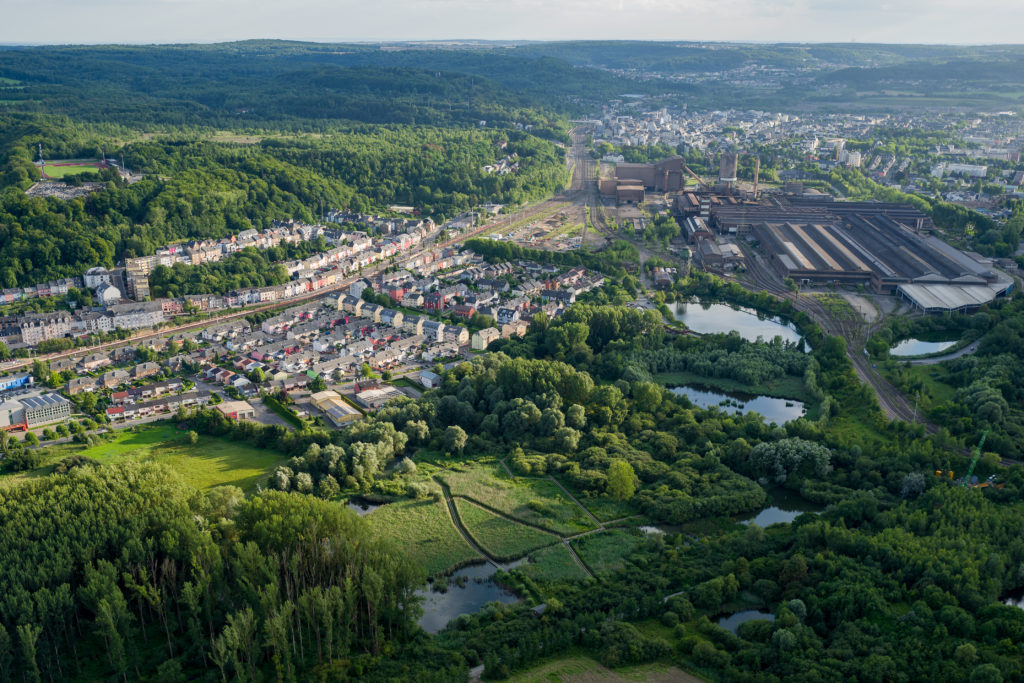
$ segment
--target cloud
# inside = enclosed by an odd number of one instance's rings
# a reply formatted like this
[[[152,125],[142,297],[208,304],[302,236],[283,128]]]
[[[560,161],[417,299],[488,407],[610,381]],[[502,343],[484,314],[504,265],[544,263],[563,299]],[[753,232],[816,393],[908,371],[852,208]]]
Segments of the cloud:
[[[1024,17],[1024,3],[995,0],[378,0],[371,2],[348,0],[53,0],[32,3],[5,0],[4,21],[0,29],[0,42],[85,43],[110,42],[208,42],[259,37],[314,40],[365,41],[461,38],[558,40],[565,39],[720,40],[826,42],[848,40],[922,43],[1017,42]]]

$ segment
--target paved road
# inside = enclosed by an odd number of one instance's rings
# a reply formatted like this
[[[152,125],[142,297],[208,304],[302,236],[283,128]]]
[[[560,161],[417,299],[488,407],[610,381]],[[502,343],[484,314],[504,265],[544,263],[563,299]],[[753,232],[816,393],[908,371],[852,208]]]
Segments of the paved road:
[[[956,351],[945,355],[906,361],[913,365],[932,365],[962,357],[976,352],[981,342],[975,341]]]

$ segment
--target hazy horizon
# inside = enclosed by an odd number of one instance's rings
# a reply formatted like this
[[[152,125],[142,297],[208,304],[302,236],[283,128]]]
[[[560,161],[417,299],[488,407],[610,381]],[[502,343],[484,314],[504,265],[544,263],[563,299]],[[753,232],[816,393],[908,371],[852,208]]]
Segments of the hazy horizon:
[[[3,45],[213,43],[257,39],[297,40],[311,42],[351,42],[548,41],[607,40],[786,43],[873,43],[939,45],[994,45],[1023,43],[1018,27],[1024,24],[1024,5],[1012,6],[996,0],[907,0],[895,4],[885,0],[784,0],[768,3],[751,0],[723,0],[713,3],[681,0],[391,0],[368,6],[348,0],[296,0],[288,4],[258,0],[97,0],[86,3],[58,0],[48,3],[8,3],[0,38]]]

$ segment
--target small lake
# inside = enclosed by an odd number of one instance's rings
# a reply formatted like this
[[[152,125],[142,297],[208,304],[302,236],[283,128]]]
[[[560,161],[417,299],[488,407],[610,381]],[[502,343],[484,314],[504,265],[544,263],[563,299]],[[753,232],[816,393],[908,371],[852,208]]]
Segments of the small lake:
[[[672,393],[681,396],[686,396],[693,404],[703,408],[718,407],[724,411],[736,414],[756,412],[763,416],[768,423],[782,424],[800,417],[806,413],[804,403],[795,400],[745,394],[738,392],[723,392],[701,385],[686,385],[671,388]]]
[[[422,598],[423,614],[419,620],[419,625],[429,633],[436,633],[442,630],[449,622],[462,614],[475,613],[490,602],[514,603],[519,601],[518,597],[495,584],[492,579],[497,570],[491,564],[481,564],[464,568],[452,574],[448,579],[449,583],[447,591],[443,593],[434,591],[429,588],[422,588],[415,593]]]
[[[718,626],[736,634],[739,625],[748,621],[757,620],[764,620],[773,622],[775,618],[774,614],[757,610],[746,610],[722,617],[718,621]]]
[[[901,341],[890,349],[890,355],[896,357],[918,356],[936,353],[947,350],[955,345],[958,341],[925,341],[912,338]]]
[[[364,516],[372,512],[383,505],[368,502],[362,499],[350,499],[347,504],[348,508],[360,516]]]
[[[759,336],[764,341],[770,341],[776,336],[781,336],[784,341],[797,343],[801,338],[795,327],[779,318],[767,317],[750,308],[735,308],[722,303],[703,304],[698,301],[688,303],[677,303],[671,306],[676,319],[682,322],[693,331],[700,334],[727,333],[734,330],[747,341],[756,341]]]
[[[806,512],[820,512],[822,507],[803,498],[798,494],[787,490],[775,489],[769,495],[769,506],[756,513],[750,513],[738,516],[736,520],[745,525],[755,524],[764,528],[774,524],[790,523],[800,515]]]

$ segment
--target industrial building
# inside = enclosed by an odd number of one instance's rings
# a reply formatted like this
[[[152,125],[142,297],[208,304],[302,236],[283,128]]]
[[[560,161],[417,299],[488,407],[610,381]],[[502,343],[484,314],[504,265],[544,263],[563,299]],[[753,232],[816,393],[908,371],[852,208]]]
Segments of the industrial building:
[[[350,405],[335,391],[327,390],[314,394],[310,397],[313,405],[324,413],[334,426],[339,428],[346,424],[362,417],[360,413]]]
[[[5,392],[15,389],[28,388],[34,386],[35,379],[31,374],[25,373],[23,374],[0,377],[0,392]]]
[[[673,192],[682,190],[685,185],[683,168],[684,164],[683,158],[679,156],[672,156],[656,163],[650,164],[622,163],[617,165],[615,169],[615,180],[620,181],[629,180],[641,185],[646,189],[658,192]]]
[[[18,429],[27,430],[45,424],[69,419],[71,415],[71,402],[57,394],[39,394],[39,395],[6,400],[0,403],[0,429],[9,431]]]
[[[754,226],[753,234],[768,254],[769,261],[782,278],[789,277],[800,283],[866,285],[881,293],[897,294],[923,310],[932,312],[970,310],[1007,293],[1012,287],[1013,279],[993,269],[990,262],[961,252],[935,237],[910,227],[882,212],[873,214],[850,213],[831,221],[784,221],[764,222]]]
[[[236,400],[232,401],[225,401],[214,407],[226,417],[237,420],[253,420],[255,417],[255,410],[251,404],[243,400]]]

